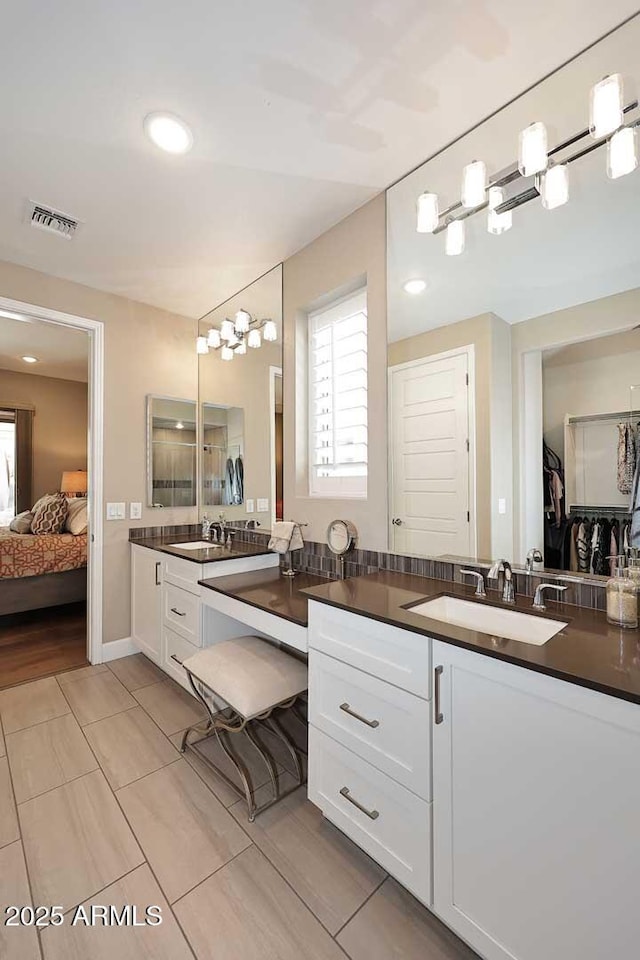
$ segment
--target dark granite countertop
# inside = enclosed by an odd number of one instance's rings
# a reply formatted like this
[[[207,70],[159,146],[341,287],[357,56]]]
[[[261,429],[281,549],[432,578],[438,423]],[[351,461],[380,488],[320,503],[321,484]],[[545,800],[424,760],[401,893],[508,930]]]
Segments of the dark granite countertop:
[[[266,569],[198,581],[202,586],[242,601],[270,613],[306,627],[308,622],[308,597],[300,591],[329,582],[324,578],[304,573],[298,573],[292,578],[281,575],[279,567]]]
[[[129,542],[200,564],[205,564],[237,558],[266,555],[272,552],[265,546],[234,540],[230,548],[225,547],[212,543],[210,548],[184,550],[169,545],[199,541],[203,538],[195,534],[189,535],[166,535],[150,538],[136,539]]]
[[[425,599],[432,599],[443,594],[474,600],[474,585],[466,585],[392,572],[382,572],[357,578],[326,583],[304,590],[309,598],[487,655],[613,696],[640,704],[640,632],[622,629],[609,625],[603,612],[547,600],[547,614],[537,613],[531,609],[531,598],[518,597],[515,609],[525,613],[567,621],[567,626],[543,645],[537,646],[517,641],[491,637],[487,634],[444,623],[412,613],[406,606]],[[477,601],[503,608],[496,593],[490,592],[488,601]]]

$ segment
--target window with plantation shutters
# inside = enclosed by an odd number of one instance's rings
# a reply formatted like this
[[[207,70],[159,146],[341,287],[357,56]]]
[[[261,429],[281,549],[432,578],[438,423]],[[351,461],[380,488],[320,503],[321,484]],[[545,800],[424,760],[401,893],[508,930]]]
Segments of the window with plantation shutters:
[[[309,315],[309,418],[310,462],[309,479],[310,495],[330,497],[367,497],[367,310],[366,287],[357,292]]]

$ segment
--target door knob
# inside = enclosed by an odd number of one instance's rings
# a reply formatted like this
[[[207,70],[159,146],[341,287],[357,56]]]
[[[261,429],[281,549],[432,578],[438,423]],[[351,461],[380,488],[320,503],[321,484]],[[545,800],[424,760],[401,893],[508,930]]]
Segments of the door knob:
[[[392,520],[392,524],[398,526],[402,525],[402,521],[403,522],[400,518],[393,518]]]

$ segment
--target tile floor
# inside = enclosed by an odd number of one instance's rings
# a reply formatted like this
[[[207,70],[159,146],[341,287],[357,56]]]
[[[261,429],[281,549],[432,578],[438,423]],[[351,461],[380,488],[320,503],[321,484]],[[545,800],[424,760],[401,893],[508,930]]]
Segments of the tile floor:
[[[179,755],[180,732],[200,716],[199,704],[140,654],[105,665],[88,667],[0,691],[0,905],[61,905],[66,923],[37,931],[32,927],[5,927],[0,916],[0,957],[4,960],[111,960],[115,955],[131,960],[307,960],[477,960],[476,955],[324,818],[301,789],[248,824],[243,802],[192,754]],[[163,922],[157,926],[72,926],[69,921],[78,907],[136,905],[139,918],[150,904],[161,907]],[[271,742],[282,780],[290,779],[291,760]],[[224,762],[210,745],[217,762]]]

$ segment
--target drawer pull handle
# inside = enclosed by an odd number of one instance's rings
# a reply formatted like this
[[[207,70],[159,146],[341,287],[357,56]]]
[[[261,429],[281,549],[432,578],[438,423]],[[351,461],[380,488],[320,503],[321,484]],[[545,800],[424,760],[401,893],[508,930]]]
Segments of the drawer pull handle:
[[[341,796],[342,796],[372,820],[379,818],[379,811],[375,810],[369,810],[360,803],[354,798],[350,794],[349,788],[345,786],[339,791]]]
[[[186,612],[180,612],[177,608],[173,607],[172,607],[170,611],[178,616],[182,617],[186,616]]]
[[[369,720],[351,709],[349,703],[345,702],[340,705],[340,710],[341,710],[372,728],[376,728],[380,725],[378,720]]]
[[[161,584],[159,577],[161,562],[156,562],[155,565],[155,582],[156,586],[160,586]]]
[[[435,668],[434,674],[434,700],[435,724],[441,724],[445,717],[441,711],[440,696],[440,679],[444,669],[442,665],[440,665]]]
[[[183,661],[178,658],[175,654],[171,654],[170,657],[173,660],[177,663],[182,666],[183,665]]]

